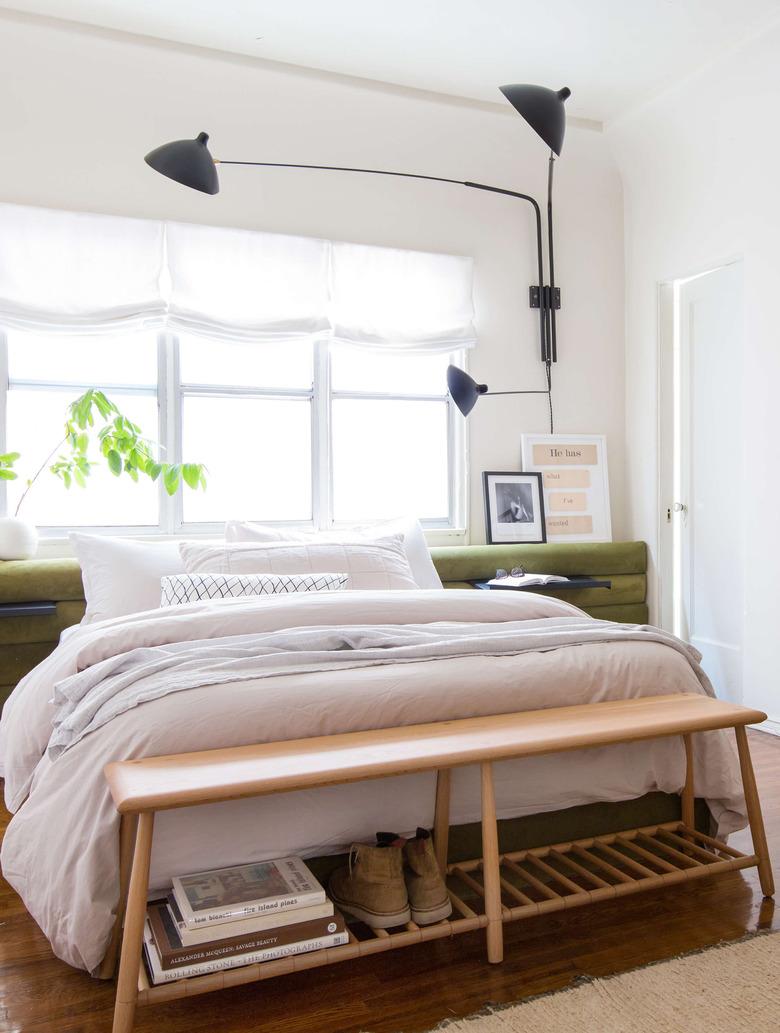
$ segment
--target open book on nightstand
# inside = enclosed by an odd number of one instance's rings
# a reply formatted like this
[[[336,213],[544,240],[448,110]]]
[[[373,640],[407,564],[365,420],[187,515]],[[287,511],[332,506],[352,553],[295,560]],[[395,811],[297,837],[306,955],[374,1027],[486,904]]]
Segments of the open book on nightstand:
[[[566,589],[601,588],[610,589],[612,584],[610,580],[596,579],[591,577],[574,575],[567,577],[561,575],[549,574],[528,573],[520,576],[508,576],[473,582],[475,588],[486,590],[500,590],[533,591],[544,593],[548,593]]]
[[[569,578],[561,575],[534,573],[526,573],[518,575],[498,576],[488,581],[487,585],[491,588],[497,587],[502,588],[520,588],[569,582]]]

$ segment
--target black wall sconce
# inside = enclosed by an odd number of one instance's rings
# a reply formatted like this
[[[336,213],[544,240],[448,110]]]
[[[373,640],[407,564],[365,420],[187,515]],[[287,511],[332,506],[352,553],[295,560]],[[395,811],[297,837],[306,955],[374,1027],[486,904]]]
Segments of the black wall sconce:
[[[477,383],[463,371],[453,365],[448,368],[447,379],[451,397],[463,415],[468,415],[481,395],[542,394],[548,396],[551,432],[553,428],[551,365],[557,361],[556,311],[561,307],[560,290],[555,284],[552,198],[554,161],[561,152],[566,128],[565,102],[571,94],[567,86],[557,91],[532,84],[516,84],[500,87],[501,92],[549,148],[547,203],[547,257],[549,277],[545,277],[542,214],[538,202],[530,195],[484,184],[441,177],[385,170],[279,162],[261,162],[214,159],[208,148],[208,134],[202,132],[194,139],[177,140],[158,147],[145,156],[145,161],[154,170],[185,186],[212,195],[220,191],[217,165],[271,168],[289,168],[359,173],[406,178],[458,185],[520,199],[532,205],[535,214],[538,282],[529,288],[529,307],[539,310],[539,336],[540,358],[545,367],[547,386],[545,390],[489,391],[486,385]]]

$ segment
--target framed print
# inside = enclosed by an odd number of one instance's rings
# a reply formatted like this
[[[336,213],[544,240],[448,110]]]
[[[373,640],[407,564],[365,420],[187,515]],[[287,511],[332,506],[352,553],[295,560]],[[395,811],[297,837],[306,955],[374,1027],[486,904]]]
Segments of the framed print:
[[[486,536],[488,544],[543,543],[546,539],[544,505],[541,474],[532,472],[483,472],[485,507]]]
[[[546,518],[547,541],[576,542],[612,541],[606,437],[601,435],[524,434],[521,440],[523,470],[541,474]]]

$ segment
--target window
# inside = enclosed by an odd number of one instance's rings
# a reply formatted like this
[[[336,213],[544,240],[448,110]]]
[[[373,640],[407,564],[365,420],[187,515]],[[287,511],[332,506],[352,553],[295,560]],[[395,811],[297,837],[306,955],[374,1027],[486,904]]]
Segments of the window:
[[[331,346],[331,388],[333,515],[335,523],[376,518],[409,512],[439,524],[447,524],[450,516],[448,442],[449,407],[445,379],[448,356],[437,355],[404,355]]]
[[[17,481],[3,482],[7,513],[13,513],[23,492],[26,477],[43,465],[61,437],[67,404],[88,387],[101,387],[160,447],[165,460],[204,462],[208,468],[207,492],[185,490],[171,500],[158,485],[115,478],[101,465],[94,467],[87,489],[67,489],[49,475],[42,476],[25,500],[21,515],[45,529],[98,526],[174,533],[212,529],[230,517],[322,527],[414,512],[429,526],[457,526],[464,520],[457,485],[462,484],[462,420],[448,402],[445,383],[446,364],[463,359],[447,355],[402,354],[306,340],[268,343],[218,340],[166,332],[130,332],[109,336],[48,336],[9,329],[0,339],[0,367],[8,370],[0,385],[4,398],[3,451],[22,451]]]
[[[229,228],[50,210],[0,203],[0,451],[22,451],[18,481],[0,480],[0,512],[13,512],[24,495],[21,515],[43,528],[98,527],[174,534],[218,531],[224,519],[234,517],[320,528],[413,512],[433,528],[465,524],[464,424],[445,392],[445,370],[475,344],[472,258]],[[26,478],[49,465],[62,433],[67,405],[88,387],[99,387],[158,444],[161,462],[201,462],[208,468],[206,492],[185,489],[171,499],[160,484],[117,480],[98,464],[85,488],[67,489],[46,473],[24,497]]]
[[[312,451],[314,352],[312,343],[258,344],[214,342],[195,337],[181,337],[178,342],[180,381],[178,388],[181,417],[183,454],[209,467],[207,492],[187,492],[182,498],[184,523],[224,521],[229,514],[268,521],[313,521]]]
[[[7,334],[8,385],[4,450],[23,453],[17,466],[18,480],[6,482],[7,512],[13,515],[24,491],[27,479],[43,465],[48,466],[59,450],[69,403],[90,386],[101,386],[128,418],[138,423],[150,438],[159,439],[158,412],[157,340],[154,334],[126,334],[115,337],[62,338],[15,332]],[[20,515],[39,526],[82,526],[121,525],[157,528],[160,523],[158,487],[150,482],[134,484],[128,479],[115,479],[103,465],[94,467],[87,490],[72,488],[67,492],[59,481],[48,474],[41,476],[25,500]]]

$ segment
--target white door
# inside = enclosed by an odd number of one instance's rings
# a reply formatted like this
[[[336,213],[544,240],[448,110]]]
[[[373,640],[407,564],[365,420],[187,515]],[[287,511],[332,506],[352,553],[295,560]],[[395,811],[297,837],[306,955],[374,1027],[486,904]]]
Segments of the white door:
[[[736,702],[742,699],[743,589],[744,542],[743,537],[743,405],[742,382],[743,329],[742,264],[738,262],[677,284],[677,330],[675,430],[675,496],[671,501],[676,575],[673,579],[675,630],[703,654],[703,665],[720,697]]]

